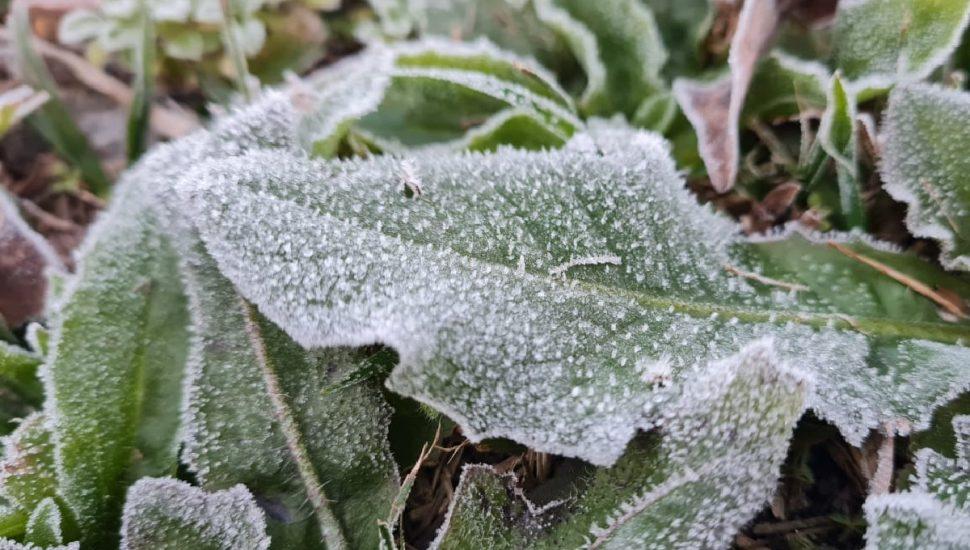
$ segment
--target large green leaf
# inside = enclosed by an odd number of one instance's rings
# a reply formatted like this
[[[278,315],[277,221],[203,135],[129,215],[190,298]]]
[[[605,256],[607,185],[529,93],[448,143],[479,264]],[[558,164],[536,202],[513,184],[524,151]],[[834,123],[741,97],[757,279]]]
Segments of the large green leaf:
[[[368,353],[337,349],[309,354],[259,314],[237,294],[231,284],[221,276],[191,227],[186,226],[178,209],[158,209],[168,221],[167,232],[173,239],[181,257],[181,273],[190,307],[193,337],[185,383],[183,458],[205,489],[222,489],[243,482],[268,512],[268,529],[277,548],[336,546],[369,547],[377,544],[377,525],[398,489],[397,471],[387,444],[389,410],[378,389],[366,380],[348,384],[352,373],[370,366]],[[299,152],[293,96],[270,92],[258,103],[237,112],[208,130],[150,153],[130,176],[157,205],[165,205],[172,191],[164,187],[177,180],[186,165],[266,147]]]
[[[183,366],[187,351],[187,312],[177,269],[177,259],[144,192],[132,178],[118,191],[111,207],[91,231],[80,250],[77,272],[69,282],[57,314],[46,377],[47,411],[51,415],[58,470],[59,492],[77,513],[84,541],[96,546],[114,539],[126,481],[145,475],[165,475],[176,471]]]
[[[947,458],[928,448],[921,449],[916,455],[915,485],[906,492],[870,496],[864,507],[869,527],[866,533],[867,547],[884,549],[929,548],[954,549],[964,547],[970,538],[970,416],[957,416],[952,420],[957,439],[957,456],[953,459]]]
[[[683,392],[665,413],[661,439],[645,438],[633,443],[613,468],[590,471],[568,498],[536,508],[516,489],[484,467],[467,467],[445,523],[433,548],[475,548],[477,543],[492,548],[577,548],[585,543],[592,548],[676,547],[712,548],[725,546],[738,528],[753,516],[774,491],[778,470],[784,458],[792,428],[802,413],[808,388],[801,376],[785,368],[773,353],[771,343],[756,343],[737,356],[717,364],[687,384]]]
[[[129,489],[125,503],[121,546],[123,550],[187,549],[226,550],[265,550],[269,548],[270,541],[265,532],[265,517],[251,494],[244,486],[238,485],[222,491],[207,493],[182,481],[168,478],[142,478]]]
[[[970,270],[970,159],[965,153],[970,147],[970,133],[964,123],[970,116],[970,94],[929,85],[919,84],[899,87],[891,94],[886,116],[885,141],[881,170],[887,192],[895,198],[908,204],[906,225],[915,235],[939,240],[943,251],[941,262],[950,269]]]
[[[970,15],[970,0],[860,0],[839,3],[834,36],[834,63],[856,90],[887,88],[896,83],[918,81],[929,75],[931,71],[940,66],[957,47]]]
[[[761,337],[773,335],[781,357],[811,373],[817,388],[808,403],[821,415],[837,424],[854,444],[887,419],[904,418],[922,426],[938,402],[970,384],[970,375],[963,366],[970,352],[955,343],[970,336],[969,325],[909,319],[905,302],[887,314],[872,289],[856,280],[832,281],[813,277],[840,266],[821,262],[805,273],[793,272],[788,282],[810,287],[807,293],[756,276],[774,265],[757,251],[762,244],[741,240],[736,224],[698,205],[684,189],[662,141],[649,134],[607,129],[575,137],[563,151],[536,152],[505,150],[489,155],[417,155],[412,158],[320,163],[269,151],[203,165],[180,181],[181,208],[192,217],[210,253],[244,296],[304,346],[357,345],[379,342],[395,347],[402,359],[388,381],[391,389],[426,402],[458,421],[470,438],[507,437],[548,452],[577,456],[603,466],[615,462],[636,430],[654,425],[672,389],[656,386],[655,372],[680,382]],[[912,392],[894,394],[890,381],[912,385]],[[409,197],[406,182],[418,182],[423,194]],[[922,308],[926,300],[910,292],[905,298]]]

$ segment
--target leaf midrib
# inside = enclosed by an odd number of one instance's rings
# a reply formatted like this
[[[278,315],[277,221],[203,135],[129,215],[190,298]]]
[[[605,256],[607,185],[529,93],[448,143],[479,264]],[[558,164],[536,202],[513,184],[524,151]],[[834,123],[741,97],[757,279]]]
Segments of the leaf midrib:
[[[858,316],[840,313],[823,313],[800,310],[783,310],[721,305],[707,301],[677,300],[617,286],[609,286],[581,279],[569,279],[567,284],[595,295],[604,295],[631,300],[649,310],[670,310],[697,318],[709,318],[715,314],[749,323],[760,323],[778,325],[792,323],[818,328],[830,328],[879,337],[915,338],[948,344],[970,345],[970,324],[920,321],[906,321],[884,317]],[[507,269],[510,277],[523,277],[522,273],[515,270],[511,265],[457,250],[450,246],[440,246],[430,239],[423,242],[412,235],[388,233],[383,225],[380,229],[362,224],[354,217],[340,217],[289,197],[276,195],[276,199],[290,204],[295,208],[308,210],[316,215],[349,225],[361,231],[375,233],[386,238],[403,240],[442,251],[446,250],[462,260]],[[548,274],[527,267],[524,275],[534,277],[556,287]]]

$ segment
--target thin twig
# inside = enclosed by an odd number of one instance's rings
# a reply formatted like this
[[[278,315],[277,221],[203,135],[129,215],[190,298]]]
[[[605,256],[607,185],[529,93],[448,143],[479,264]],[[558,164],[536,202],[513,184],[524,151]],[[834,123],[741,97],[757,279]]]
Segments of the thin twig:
[[[41,208],[31,201],[26,199],[21,199],[20,204],[24,211],[29,215],[35,218],[42,224],[47,226],[56,231],[67,232],[74,232],[78,230],[80,226],[68,220],[52,215]]]
[[[790,283],[771,278],[755,273],[742,270],[729,264],[724,266],[725,270],[735,275],[745,278],[753,280],[766,285],[779,287],[792,291],[807,291],[811,289],[807,286],[795,283]]]
[[[878,261],[860,254],[841,244],[834,241],[827,241],[829,245],[848,257],[867,265],[886,275],[914,291],[931,300],[951,314],[961,319],[968,317],[959,307],[927,285]]]

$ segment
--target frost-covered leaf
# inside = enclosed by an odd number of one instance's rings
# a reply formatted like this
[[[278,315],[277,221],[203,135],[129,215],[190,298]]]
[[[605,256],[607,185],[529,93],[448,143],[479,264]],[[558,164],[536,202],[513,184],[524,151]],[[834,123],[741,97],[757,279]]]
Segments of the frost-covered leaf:
[[[22,348],[0,341],[0,435],[4,435],[14,430],[17,426],[20,419],[27,416],[40,405],[43,399],[43,391],[37,372],[42,360],[40,356]]]
[[[647,4],[639,0],[599,0],[595,2],[580,0],[533,0],[535,11],[541,21],[560,34],[570,47],[586,74],[587,84],[580,103],[583,111],[589,115],[610,115],[620,112],[631,118],[645,98],[666,87],[660,73],[667,59],[667,52],[652,12]]]
[[[44,413],[38,413],[24,419],[20,426],[9,436],[4,439],[4,456],[0,473],[0,493],[7,502],[28,513],[33,510],[43,499],[56,496],[57,486],[57,476],[54,463],[54,451],[48,419]]]
[[[495,476],[488,467],[467,467],[445,523],[433,548],[472,548],[478,542],[492,548],[575,548],[584,545],[595,548],[713,548],[726,546],[736,530],[761,509],[774,490],[779,468],[785,456],[792,428],[801,415],[809,388],[802,376],[783,367],[768,341],[754,344],[735,357],[717,363],[686,385],[684,392],[668,405],[660,439],[640,438],[612,468],[591,471],[569,499],[540,508],[528,502],[507,476]]]
[[[206,489],[222,489],[243,482],[267,511],[268,530],[278,544],[303,547],[321,547],[321,528],[328,529],[327,541],[344,541],[354,547],[376,546],[376,522],[384,513],[397,489],[397,472],[387,444],[389,410],[378,390],[366,381],[336,386],[352,372],[369,365],[367,353],[341,349],[309,354],[251,308],[219,273],[191,228],[186,226],[177,207],[160,209],[181,258],[182,279],[190,306],[193,334],[185,383],[184,436],[183,458]],[[270,92],[262,100],[217,123],[212,129],[156,150],[128,175],[157,205],[167,205],[172,191],[164,186],[178,179],[186,165],[266,147],[300,152],[294,96]]]
[[[0,191],[0,315],[12,327],[19,326],[32,318],[36,318],[43,312],[46,293],[46,279],[44,274],[46,269],[64,270],[56,254],[44,238],[32,230],[21,217],[14,203],[4,191]]]
[[[188,382],[185,459],[206,487],[219,488],[242,482],[254,492],[269,512],[270,528],[276,540],[276,530],[287,530],[294,544],[320,547],[323,540],[328,548],[350,543],[352,547],[376,547],[377,523],[397,492],[397,472],[387,444],[389,411],[378,390],[365,383],[335,388],[344,376],[367,365],[367,353],[336,348],[309,354],[259,314],[238,295],[197,240],[185,252],[185,278],[193,311],[194,337]]]
[[[50,546],[39,546],[29,543],[23,543],[5,539],[0,539],[0,550],[80,550],[80,544],[77,542],[72,542],[66,545]]]
[[[218,550],[267,550],[271,540],[267,537],[264,515],[251,494],[242,484],[225,490],[209,493],[179,480],[168,478],[143,478],[132,485],[128,492],[124,508],[121,550],[139,550],[204,548]]]
[[[531,0],[447,0],[430,2],[412,2],[410,7],[417,30],[421,36],[429,35],[447,37],[453,40],[467,40],[479,37],[486,37],[501,48],[523,55],[536,58],[544,66],[556,72],[573,68],[575,63],[567,46],[554,30],[540,20],[536,13]]]
[[[739,121],[746,95],[758,61],[775,31],[779,18],[779,9],[775,0],[751,0],[745,2],[739,16],[739,22],[732,41],[728,60],[729,74],[715,80],[706,82],[683,79],[674,82],[674,93],[681,108],[695,129],[698,137],[699,150],[706,166],[711,183],[716,191],[725,192],[733,187],[739,164]]]
[[[60,509],[53,498],[48,497],[39,503],[30,515],[24,537],[25,541],[41,547],[50,547],[59,545],[63,543],[62,520]]]
[[[896,83],[918,81],[929,75],[931,71],[944,63],[947,58],[957,47],[970,16],[970,0],[855,0],[839,2],[834,37],[834,63],[855,90],[887,88]]]
[[[839,205],[848,227],[865,227],[865,211],[861,200],[856,133],[856,120],[857,116],[855,96],[846,90],[840,75],[836,73],[829,83],[826,109],[823,114],[818,133],[818,143],[827,155],[835,161],[839,195]]]
[[[402,43],[390,48],[376,44],[367,51],[311,78],[306,86],[300,88],[302,110],[308,114],[300,122],[300,136],[306,148],[319,156],[330,156],[337,152],[342,137],[349,128],[380,150],[388,152],[400,151],[406,147],[435,146],[456,149],[494,147],[496,142],[536,148],[561,145],[583,124],[576,116],[571,99],[556,83],[555,78],[531,60],[508,53],[483,40],[472,43],[457,43],[439,39],[427,39],[422,41]]]
[[[402,358],[389,380],[391,389],[426,402],[458,421],[471,439],[505,436],[544,451],[581,457],[597,464],[613,464],[635,431],[658,421],[656,405],[669,390],[656,385],[651,373],[658,369],[677,382],[695,369],[734,354],[758,337],[775,336],[780,355],[817,378],[810,406],[840,427],[851,442],[859,444],[871,428],[896,417],[923,424],[939,400],[970,385],[970,374],[963,368],[970,351],[954,343],[970,335],[968,324],[912,320],[901,303],[892,314],[884,314],[872,289],[860,281],[802,280],[796,271],[789,282],[811,287],[808,294],[756,276],[769,267],[738,234],[738,226],[701,206],[686,192],[660,138],[627,130],[601,130],[597,135],[577,135],[564,150],[539,152],[505,150],[488,155],[426,154],[409,158],[320,163],[278,152],[263,152],[203,165],[180,181],[181,209],[192,217],[220,270],[268,317],[306,347],[388,343]],[[911,384],[913,392],[892,393],[890,380]],[[909,293],[907,299],[923,308],[926,299]],[[815,270],[835,269],[822,262]]]
[[[176,468],[182,376],[187,347],[187,313],[173,250],[161,230],[160,221],[149,208],[150,200],[135,182],[126,181],[116,192],[113,204],[92,229],[81,248],[77,272],[69,282],[56,318],[46,376],[47,411],[52,422],[60,493],[77,514],[84,541],[98,544],[116,537],[117,520],[126,481],[145,475],[173,474]]]
[[[916,471],[913,486],[904,493],[870,496],[864,507],[869,527],[866,533],[867,548],[880,549],[930,548],[951,549],[964,548],[970,537],[970,416],[957,416],[952,420],[957,441],[955,458],[948,458],[927,447],[916,454]]]
[[[970,158],[964,153],[970,146],[970,132],[965,124],[970,116],[970,94],[923,84],[896,87],[891,95],[886,115],[885,140],[881,170],[887,192],[895,199],[909,204],[905,224],[914,235],[939,240],[943,250],[941,261],[947,268],[970,271]]]

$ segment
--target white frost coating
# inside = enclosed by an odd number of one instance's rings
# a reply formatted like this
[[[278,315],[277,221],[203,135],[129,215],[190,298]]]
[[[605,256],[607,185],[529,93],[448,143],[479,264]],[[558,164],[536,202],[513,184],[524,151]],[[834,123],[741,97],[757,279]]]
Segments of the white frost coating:
[[[966,543],[970,538],[970,513],[960,511],[951,506],[942,504],[930,494],[912,492],[912,493],[878,495],[868,498],[864,506],[865,515],[869,526],[866,532],[866,549],[871,550],[906,550],[915,548],[941,550],[957,550],[966,548]]]
[[[374,45],[362,54],[342,60],[328,68],[309,77],[305,86],[300,88],[298,92],[307,96],[299,99],[300,103],[307,103],[301,108],[308,113],[299,123],[299,139],[305,149],[312,150],[314,141],[329,140],[341,137],[339,131],[342,126],[375,110],[379,106],[390,83],[390,71],[393,65],[394,55],[390,48],[382,45]]]
[[[380,340],[397,348],[403,361],[390,380],[394,389],[421,398],[461,420],[473,439],[500,433],[551,451],[577,454],[608,464],[632,435],[645,402],[633,364],[648,349],[626,342],[641,341],[650,324],[630,298],[613,297],[547,280],[544,270],[578,256],[598,256],[608,249],[625,258],[623,266],[603,266],[609,274],[660,289],[695,289],[702,294],[721,294],[719,259],[727,259],[718,244],[731,239],[733,226],[704,208],[699,210],[708,222],[689,230],[679,226],[681,218],[698,216],[696,204],[683,191],[660,139],[628,135],[628,151],[615,162],[567,151],[544,153],[506,152],[499,155],[415,157],[429,202],[404,199],[396,177],[386,180],[385,172],[400,173],[399,160],[387,159],[348,164],[324,186],[315,180],[334,167],[282,157],[242,159],[210,166],[183,180],[180,191],[219,266],[261,310],[306,346],[359,345]],[[656,232],[697,235],[698,248],[670,249],[670,262],[654,262]],[[537,219],[533,228],[516,217],[498,216],[519,199],[531,201],[537,211],[562,211],[563,218]],[[327,216],[333,223],[318,223],[312,203],[365,217],[364,225]],[[275,220],[276,227],[237,235],[230,225],[251,215]],[[272,186],[264,191],[232,190],[235,178],[257,166],[266,168],[252,184]],[[579,400],[559,400],[585,379],[610,394]],[[448,385],[459,396],[486,382],[494,388],[479,397],[478,407],[448,399]],[[305,196],[310,202],[294,211],[292,199],[271,199],[265,192],[287,191],[287,180],[304,187],[291,197]],[[628,179],[626,166],[635,166],[647,179],[613,197],[616,178]],[[605,236],[610,226],[643,234],[627,242],[610,243]],[[551,418],[580,417],[585,428],[548,426]],[[660,315],[658,329],[677,330],[678,315]],[[545,295],[550,299],[538,309],[516,297]],[[611,344],[611,329],[624,326],[630,338]],[[550,323],[550,319],[567,319],[583,309],[590,312],[575,323]],[[591,361],[589,346],[616,350]],[[522,326],[515,334],[490,334],[498,327]],[[634,221],[651,217],[659,224],[650,231]],[[525,257],[527,275],[514,275],[520,255]],[[258,271],[269,277],[253,287],[248,279]],[[664,200],[664,207],[635,213],[655,200]],[[503,377],[487,374],[497,364],[509,370]],[[596,211],[604,201],[616,202],[616,211]],[[622,369],[611,378],[597,363]],[[562,242],[545,244],[542,236],[559,234]],[[531,406],[524,423],[513,410]],[[559,390],[548,391],[548,378],[559,378]],[[409,258],[395,267],[385,263],[391,258]],[[456,365],[468,366],[466,374],[453,375]],[[713,277],[680,273],[699,269]],[[422,386],[442,387],[427,396]],[[440,273],[464,274],[444,281]],[[312,263],[297,270],[291,261]],[[340,273],[339,277],[321,281],[317,278]],[[264,217],[252,209],[270,208]],[[620,381],[632,377],[631,388]]]
[[[549,274],[553,276],[564,275],[571,268],[581,266],[609,264],[607,265],[621,265],[622,261],[620,257],[615,255],[595,255],[578,258],[573,258],[566,262],[549,270]]]
[[[905,224],[915,235],[939,240],[943,251],[940,262],[949,269],[970,271],[970,158],[966,153],[970,145],[970,130],[965,123],[970,117],[970,94],[927,84],[912,84],[896,88],[891,95],[885,119],[883,156],[881,170],[887,192],[895,199],[909,204]]]
[[[80,542],[72,542],[65,545],[53,546],[39,546],[29,543],[22,543],[6,539],[0,539],[0,550],[80,550]]]
[[[518,547],[575,547],[581,544],[590,548],[717,548],[727,546],[738,528],[762,508],[774,491],[779,468],[784,459],[792,429],[802,413],[811,384],[804,375],[785,366],[768,339],[752,343],[735,356],[714,363],[699,373],[666,403],[659,444],[641,445],[612,470],[599,470],[563,505],[555,521],[547,521],[533,506],[517,507],[510,477],[496,475],[490,467],[466,467],[446,519],[433,546],[460,547],[478,539],[520,541]],[[495,490],[497,486],[505,488],[505,495]]]
[[[122,519],[122,550],[149,550],[160,546],[179,548],[205,547],[229,550],[267,550],[271,541],[265,531],[266,527],[263,513],[257,505],[249,491],[241,484],[222,491],[207,493],[182,481],[168,478],[142,478],[129,488]]]
[[[63,535],[61,525],[62,520],[60,510],[53,498],[48,497],[41,501],[37,506],[30,514],[26,527],[26,531],[28,538],[33,537],[46,537],[49,544],[59,544],[63,542]]]
[[[622,504],[609,520],[591,529],[591,548],[713,548],[727,546],[737,529],[761,509],[774,492],[778,471],[786,455],[791,432],[802,412],[813,382],[804,373],[790,369],[778,355],[770,339],[752,343],[734,357],[713,363],[684,385],[682,394],[663,410],[661,455],[668,477],[636,498]],[[663,521],[665,499],[690,512],[673,521]]]
[[[953,425],[956,437],[957,458],[948,458],[929,448],[920,449],[916,456],[916,470],[910,491],[902,493],[873,496],[866,500],[864,509],[869,526],[866,534],[867,548],[873,549],[896,548],[933,548],[950,549],[965,548],[970,538],[970,461],[967,456],[967,448],[970,444],[970,415],[954,416]]]
[[[850,81],[847,86],[855,94],[888,89],[894,85],[920,81],[928,77],[933,70],[942,65],[958,46],[970,18],[970,0],[945,0],[934,2],[922,0],[860,0],[839,3],[834,34],[835,63]]]
[[[422,154],[411,157],[427,200],[410,200],[401,191],[400,158],[320,164],[271,152],[201,165],[178,185],[182,209],[193,218],[219,267],[265,314],[305,346],[392,344],[403,360],[390,379],[391,388],[431,404],[461,422],[471,439],[502,435],[550,452],[579,456],[603,465],[613,462],[638,426],[651,425],[657,388],[643,379],[636,363],[668,357],[675,382],[688,369],[732,354],[757,337],[776,334],[780,354],[819,378],[810,406],[840,427],[851,442],[859,444],[869,430],[894,417],[922,423],[941,396],[969,383],[957,365],[968,357],[964,348],[911,340],[871,350],[865,335],[824,326],[845,319],[844,311],[821,298],[774,301],[756,293],[747,281],[726,275],[723,265],[740,265],[731,251],[738,241],[736,224],[699,206],[684,189],[662,139],[654,135],[598,125],[595,134],[578,136],[559,152],[502,151],[487,155]],[[550,280],[547,269],[577,257],[606,255],[622,257],[622,265],[577,266],[568,281]],[[915,394],[889,395],[887,380],[913,387]],[[879,375],[871,361],[896,354],[907,360],[887,359]],[[756,319],[741,321],[753,311]]]

